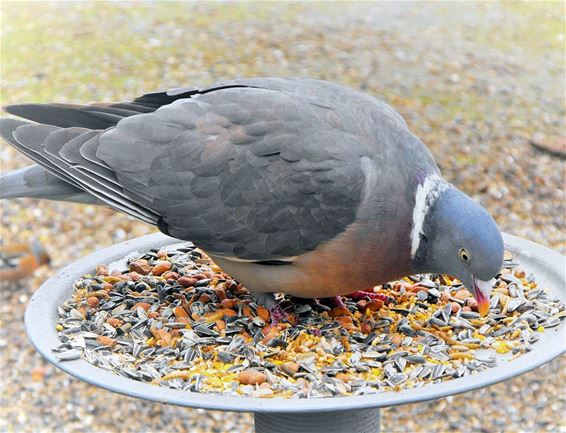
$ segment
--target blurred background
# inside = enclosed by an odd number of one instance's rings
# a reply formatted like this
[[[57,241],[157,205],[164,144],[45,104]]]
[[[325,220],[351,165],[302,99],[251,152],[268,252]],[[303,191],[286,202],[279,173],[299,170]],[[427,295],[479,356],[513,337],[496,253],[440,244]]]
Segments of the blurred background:
[[[388,102],[403,115],[414,132],[430,147],[446,178],[487,207],[502,230],[527,238],[565,253],[564,164],[564,2],[481,2],[287,3],[65,2],[1,2],[1,48],[2,104],[25,102],[62,102],[123,101],[150,91],[173,87],[207,85],[219,80],[250,76],[306,76],[333,81],[363,90]],[[89,386],[54,369],[35,352],[24,333],[23,316],[26,303],[40,283],[66,264],[100,248],[154,231],[151,227],[103,208],[24,199],[1,202],[2,250],[18,250],[24,258],[33,239],[41,242],[51,259],[25,267],[17,278],[5,277],[1,289],[0,321],[1,432],[251,432],[252,416],[178,408],[135,400]],[[566,363],[564,357],[511,381],[474,392],[432,402],[382,410],[382,432],[566,432]],[[2,142],[1,169],[5,171],[29,165],[29,161]],[[553,146],[554,154],[539,149]]]

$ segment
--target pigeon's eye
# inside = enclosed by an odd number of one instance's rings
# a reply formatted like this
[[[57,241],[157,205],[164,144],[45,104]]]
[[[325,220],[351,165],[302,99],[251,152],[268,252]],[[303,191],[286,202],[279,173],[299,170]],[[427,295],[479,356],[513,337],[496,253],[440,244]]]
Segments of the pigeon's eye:
[[[466,249],[462,248],[459,251],[459,255],[461,259],[465,262],[469,262],[471,257],[469,253]]]

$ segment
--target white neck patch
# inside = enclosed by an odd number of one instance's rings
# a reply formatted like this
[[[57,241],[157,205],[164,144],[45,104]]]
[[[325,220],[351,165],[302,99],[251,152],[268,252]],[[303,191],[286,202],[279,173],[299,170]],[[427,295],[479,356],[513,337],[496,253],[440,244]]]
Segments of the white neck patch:
[[[421,236],[424,234],[423,227],[426,216],[428,212],[436,200],[450,185],[441,177],[435,174],[427,177],[424,182],[417,187],[415,198],[415,206],[413,210],[413,224],[411,232],[411,258],[414,258],[419,247]]]

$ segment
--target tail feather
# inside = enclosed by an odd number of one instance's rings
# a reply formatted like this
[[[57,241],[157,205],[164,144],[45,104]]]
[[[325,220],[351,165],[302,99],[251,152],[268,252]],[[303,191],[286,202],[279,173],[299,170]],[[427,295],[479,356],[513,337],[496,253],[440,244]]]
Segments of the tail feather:
[[[78,188],[62,180],[45,169],[38,165],[32,165],[27,167],[7,173],[7,174],[0,176],[0,199],[11,198],[35,198],[91,204],[104,205],[104,203],[93,196]]]

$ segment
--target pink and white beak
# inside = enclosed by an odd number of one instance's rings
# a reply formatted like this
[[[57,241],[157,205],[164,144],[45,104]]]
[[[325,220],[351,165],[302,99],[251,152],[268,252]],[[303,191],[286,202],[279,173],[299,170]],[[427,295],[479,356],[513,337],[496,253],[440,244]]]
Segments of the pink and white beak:
[[[490,307],[490,295],[493,287],[494,279],[487,281],[480,280],[472,276],[474,288],[474,295],[476,299],[478,306],[478,311],[483,318],[488,312]]]

